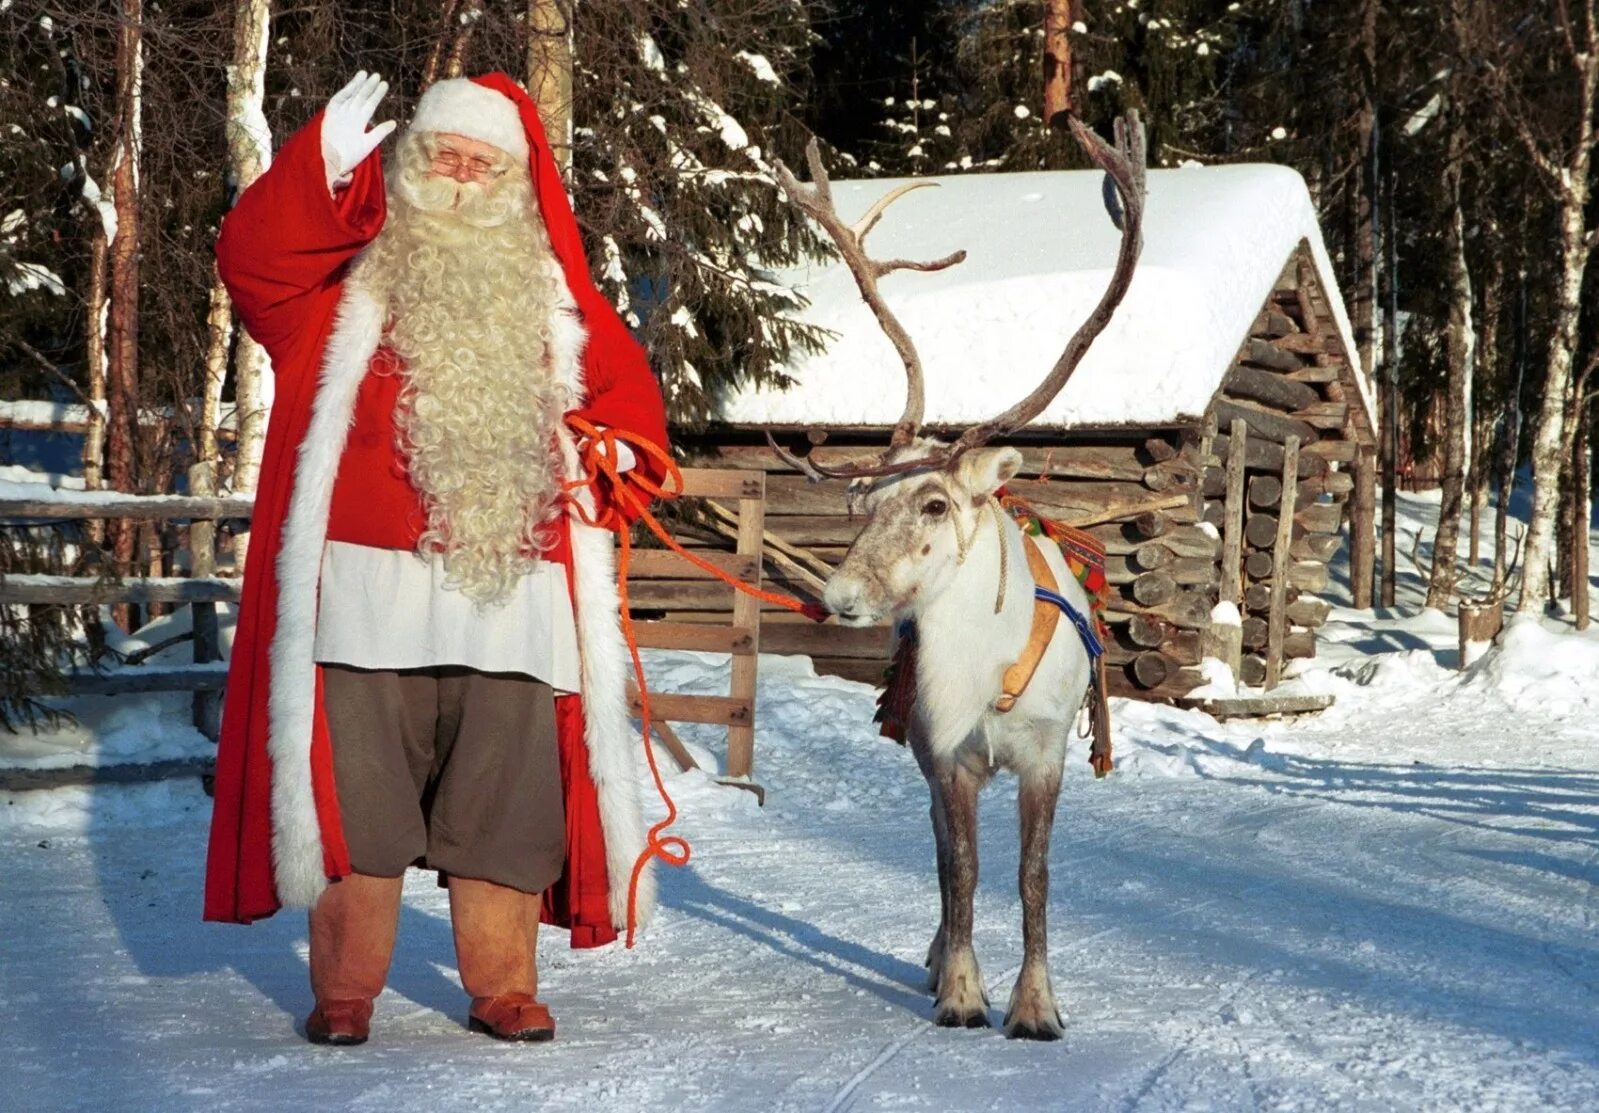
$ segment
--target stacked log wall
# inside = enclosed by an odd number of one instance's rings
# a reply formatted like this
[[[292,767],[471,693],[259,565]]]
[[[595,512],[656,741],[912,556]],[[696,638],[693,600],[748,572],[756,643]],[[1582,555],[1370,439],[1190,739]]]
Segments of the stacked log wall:
[[[1181,432],[1172,429],[1154,437],[1142,431],[1053,444],[1017,442],[1024,468],[1008,488],[1047,516],[1082,526],[1106,547],[1110,601],[1109,682],[1114,694],[1170,699],[1201,683],[1200,634],[1208,624],[1218,585],[1219,534],[1202,523],[1204,499],[1199,486],[1203,463],[1184,451]],[[693,465],[754,469],[767,473],[766,529],[772,537],[829,566],[837,566],[863,522],[848,515],[843,481],[810,482],[784,464],[748,431],[738,430],[701,438],[682,438],[679,446]],[[888,626],[849,630],[831,623],[819,626],[773,605],[763,608],[762,651],[811,655],[819,671],[872,682],[881,681],[892,640]],[[637,611],[680,621],[724,621],[732,590],[712,581],[635,579],[629,594]],[[780,564],[767,563],[766,585],[807,601],[818,599],[818,582]],[[882,449],[873,446],[829,446],[819,452],[834,462],[874,457]],[[793,449],[809,449],[801,434],[786,438]],[[698,531],[686,524],[679,534],[694,537]]]
[[[1317,597],[1330,581],[1329,565],[1340,549],[1355,481],[1350,467],[1357,458],[1360,405],[1325,297],[1305,263],[1297,259],[1288,265],[1238,354],[1213,406],[1218,432],[1211,445],[1221,466],[1205,475],[1206,516],[1226,531],[1237,530],[1238,569],[1224,572],[1223,598],[1238,603],[1242,628],[1241,682],[1258,687],[1293,659],[1315,656],[1315,631],[1325,622],[1331,608]],[[1241,506],[1229,521],[1225,466],[1235,452],[1234,422],[1243,424]],[[1282,608],[1280,636],[1272,639],[1272,606]],[[1295,454],[1293,476],[1284,467]],[[1271,656],[1274,646],[1279,657],[1274,670]]]

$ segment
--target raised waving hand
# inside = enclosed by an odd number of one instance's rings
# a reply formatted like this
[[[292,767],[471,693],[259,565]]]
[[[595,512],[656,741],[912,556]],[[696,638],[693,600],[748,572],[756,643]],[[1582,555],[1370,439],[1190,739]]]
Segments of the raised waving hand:
[[[352,80],[330,98],[323,116],[321,135],[321,149],[330,185],[345,180],[398,125],[391,119],[368,129],[372,118],[390,86],[378,74],[359,71]]]

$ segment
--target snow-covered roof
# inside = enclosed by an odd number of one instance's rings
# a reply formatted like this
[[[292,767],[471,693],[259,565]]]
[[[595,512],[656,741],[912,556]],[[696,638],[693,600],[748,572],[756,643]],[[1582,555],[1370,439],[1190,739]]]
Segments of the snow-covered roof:
[[[1120,240],[1102,205],[1103,174],[1093,171],[963,175],[935,178],[941,188],[914,191],[896,203],[867,241],[874,258],[934,259],[964,247],[967,261],[939,273],[898,272],[880,280],[880,290],[915,342],[925,367],[928,424],[966,424],[992,416],[1019,398],[1043,377],[1104,291]],[[1305,183],[1294,170],[1273,164],[1149,171],[1143,254],[1126,298],[1067,386],[1034,424],[1054,427],[1177,424],[1201,418],[1286,263],[1306,240],[1348,353],[1357,353]],[[811,300],[801,319],[837,333],[821,355],[797,357],[788,369],[797,382],[791,390],[745,388],[724,399],[719,417],[733,424],[881,426],[896,422],[904,406],[903,368],[842,263],[826,262],[787,270],[781,279]],[[834,181],[833,195],[841,217],[851,222],[898,180]]]

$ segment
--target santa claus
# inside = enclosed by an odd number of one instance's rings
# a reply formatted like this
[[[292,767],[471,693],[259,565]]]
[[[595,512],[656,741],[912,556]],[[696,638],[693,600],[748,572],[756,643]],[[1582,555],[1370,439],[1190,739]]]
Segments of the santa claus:
[[[611,533],[587,524],[606,503],[641,506],[661,467],[618,448],[616,467],[638,501],[586,487],[564,493],[582,447],[567,430],[569,416],[666,446],[662,398],[640,347],[592,282],[572,212],[531,98],[505,75],[437,82],[421,97],[386,180],[376,150],[395,125],[370,126],[387,84],[362,72],[290,141],[222,223],[218,268],[248,331],[270,352],[277,379],[230,668],[218,756],[205,902],[207,919],[247,923],[287,906],[309,907],[312,1008],[305,1032],[314,1042],[362,1043],[394,946],[404,871],[415,864],[436,870],[448,889],[458,963],[473,1028],[506,1039],[550,1039],[555,1024],[537,996],[535,948],[539,919],[569,928],[574,947],[604,945],[626,925],[630,874],[643,842]],[[637,894],[640,919],[653,902],[647,873]]]

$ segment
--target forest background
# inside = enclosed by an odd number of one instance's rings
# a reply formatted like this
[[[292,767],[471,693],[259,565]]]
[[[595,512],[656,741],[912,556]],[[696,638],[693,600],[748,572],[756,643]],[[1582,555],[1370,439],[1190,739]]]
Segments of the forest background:
[[[742,380],[782,381],[784,361],[827,340],[795,319],[796,301],[774,272],[827,250],[776,189],[773,160],[794,161],[815,133],[837,178],[1016,171],[1081,165],[1074,147],[1048,120],[1062,102],[1100,128],[1129,106],[1146,117],[1152,167],[1263,161],[1292,165],[1308,181],[1382,412],[1386,487],[1442,487],[1435,553],[1452,554],[1465,516],[1472,562],[1493,556],[1496,578],[1515,560],[1506,515],[1516,474],[1531,493],[1518,606],[1532,611],[1585,585],[1598,343],[1589,265],[1599,240],[1593,202],[1599,27],[1594,0],[584,0],[114,0],[100,3],[0,1],[0,405],[0,439],[44,426],[79,430],[84,484],[140,493],[252,491],[273,385],[263,354],[237,328],[214,274],[212,247],[220,217],[271,156],[358,68],[380,71],[394,86],[382,113],[402,119],[428,80],[501,68],[526,81],[545,109],[598,279],[646,344],[676,420],[691,426],[711,418],[717,393]],[[176,546],[149,525],[113,522],[94,549],[70,552],[122,574],[170,572]],[[60,568],[66,548],[0,541],[0,572]],[[1435,559],[1429,602],[1449,601],[1460,566]],[[1389,519],[1378,599],[1391,604],[1395,535]],[[1478,538],[1479,512],[1498,497],[1498,536]],[[1053,74],[1055,105],[1044,109],[1045,73]],[[83,408],[42,412],[19,399]]]

